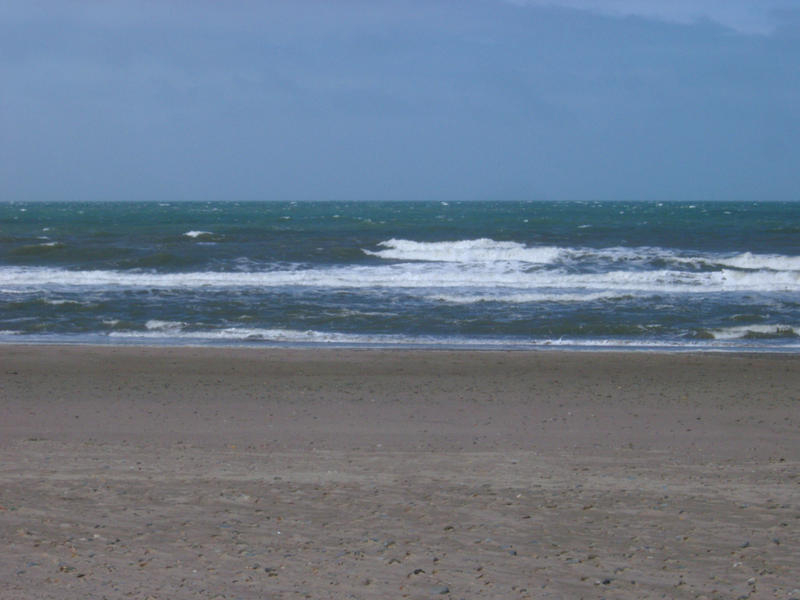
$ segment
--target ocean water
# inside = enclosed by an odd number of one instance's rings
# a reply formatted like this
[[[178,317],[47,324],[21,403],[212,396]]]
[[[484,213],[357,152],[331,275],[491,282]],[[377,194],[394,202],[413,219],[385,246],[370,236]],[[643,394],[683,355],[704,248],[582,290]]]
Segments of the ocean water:
[[[0,203],[0,342],[296,346],[300,345],[406,347],[531,348],[800,351],[800,203],[451,202],[365,203],[211,203]]]

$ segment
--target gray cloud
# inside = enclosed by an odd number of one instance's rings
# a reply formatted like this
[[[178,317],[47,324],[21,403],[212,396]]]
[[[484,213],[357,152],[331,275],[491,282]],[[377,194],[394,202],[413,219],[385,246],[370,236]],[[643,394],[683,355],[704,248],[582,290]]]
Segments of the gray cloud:
[[[726,12],[707,1],[653,3],[612,1],[529,0],[525,10],[504,0],[374,0],[245,2],[115,0],[87,2],[25,0],[0,4],[0,199],[470,199],[474,198],[631,199],[796,199],[799,86],[800,41],[783,31],[770,36],[770,9],[736,13],[734,7],[754,7],[732,0]],[[712,24],[719,23],[749,18],[726,29]],[[704,23],[687,28],[664,23]]]

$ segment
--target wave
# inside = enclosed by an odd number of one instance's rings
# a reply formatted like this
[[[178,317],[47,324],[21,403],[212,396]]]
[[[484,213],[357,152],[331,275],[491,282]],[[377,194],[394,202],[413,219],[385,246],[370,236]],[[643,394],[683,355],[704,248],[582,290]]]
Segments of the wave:
[[[29,256],[48,255],[60,251],[66,247],[64,243],[54,241],[19,246],[10,250],[10,254],[16,256]]]
[[[151,319],[146,322],[145,325],[146,329],[150,331],[154,331],[170,333],[176,333],[182,330],[187,325],[184,322],[166,321]]]
[[[790,351],[799,347],[797,343],[784,343],[777,347],[769,344],[771,338],[750,337],[697,339],[589,338],[568,337],[523,339],[519,338],[440,336],[331,332],[312,330],[304,330],[232,327],[216,330],[185,330],[181,329],[134,331],[112,331],[102,336],[90,336],[92,340],[112,339],[121,343],[157,343],[198,344],[212,343],[229,344],[258,344],[331,346],[424,347],[438,347],[499,349],[566,348],[596,350],[625,348],[635,350],[710,351],[741,351],[744,347],[754,351],[782,349]],[[24,338],[52,341],[53,336],[41,336],[31,335]],[[13,331],[2,331],[0,336],[18,337],[21,332]],[[82,336],[74,336],[77,342]]]
[[[501,290],[494,293],[466,294],[432,294],[427,299],[454,304],[470,304],[487,302],[498,302],[514,304],[541,303],[579,303],[605,301],[619,301],[630,297],[630,296],[613,292],[587,293],[554,292],[550,293],[505,293]]]
[[[383,334],[352,334],[337,332],[326,332],[310,330],[271,329],[259,328],[227,328],[216,330],[182,330],[187,325],[180,323],[181,327],[153,327],[147,325],[148,331],[114,331],[109,333],[108,337],[121,338],[158,339],[166,337],[189,340],[252,341],[283,343],[346,344],[375,344],[390,345],[416,343],[423,343],[424,338],[414,338],[407,336]],[[435,343],[433,338],[429,338],[430,343]]]
[[[555,247],[529,247],[517,242],[507,241],[497,241],[486,238],[447,242],[421,242],[399,239],[391,239],[377,244],[385,250],[374,251],[362,250],[365,254],[386,259],[401,260],[446,262],[488,262],[513,261],[535,263],[552,263],[561,255],[562,249]]]
[[[190,238],[200,245],[210,245],[215,244],[225,239],[224,235],[214,233],[214,232],[202,230],[192,230],[183,233],[182,236]]]
[[[800,271],[800,256],[744,253],[691,253],[658,247],[608,247],[604,248],[541,246],[527,246],[521,243],[509,241],[497,241],[487,238],[446,242],[421,242],[395,238],[377,243],[381,250],[362,250],[366,255],[397,261],[472,263],[515,262],[543,265],[578,263],[647,263],[717,269],[726,267],[747,270]]]
[[[101,270],[78,271],[45,267],[0,267],[0,290],[12,292],[20,289],[35,291],[86,288],[107,290],[138,289],[202,289],[304,287],[350,289],[389,289],[428,290],[460,288],[467,294],[488,290],[494,295],[498,287],[502,293],[583,293],[642,294],[755,292],[800,292],[800,271],[744,271],[729,269],[714,271],[640,270],[620,270],[592,273],[570,273],[562,269],[529,271],[511,267],[494,268],[490,265],[456,265],[449,263],[408,263],[376,266],[355,265],[325,268],[294,268],[269,271],[241,272],[203,271],[171,273]]]
[[[52,299],[45,298],[41,299],[41,303],[57,306],[62,306],[71,305],[78,306],[91,305],[76,300],[56,299]]]
[[[800,256],[770,255],[761,255],[747,252],[718,260],[717,263],[722,265],[740,269],[786,271],[800,271]]]
[[[796,326],[782,325],[763,325],[754,325],[738,326],[725,328],[713,329],[708,332],[717,340],[769,339],[792,338],[796,338],[800,337],[800,327]]]

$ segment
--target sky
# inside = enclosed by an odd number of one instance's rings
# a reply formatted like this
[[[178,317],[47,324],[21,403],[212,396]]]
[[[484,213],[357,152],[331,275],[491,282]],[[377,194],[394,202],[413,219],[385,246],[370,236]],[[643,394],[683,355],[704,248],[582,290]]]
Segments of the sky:
[[[7,0],[0,4],[0,201],[191,200],[681,200],[800,200],[800,0],[453,0],[289,1]]]

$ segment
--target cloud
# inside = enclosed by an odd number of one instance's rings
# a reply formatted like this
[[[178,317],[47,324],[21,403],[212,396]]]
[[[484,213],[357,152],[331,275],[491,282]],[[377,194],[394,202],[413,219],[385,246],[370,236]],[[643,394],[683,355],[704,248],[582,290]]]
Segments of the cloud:
[[[742,34],[759,35],[770,35],[778,27],[780,11],[797,8],[796,0],[507,0],[514,4],[528,6],[544,6],[559,7],[618,17],[637,17],[671,23],[690,25],[706,20]]]

